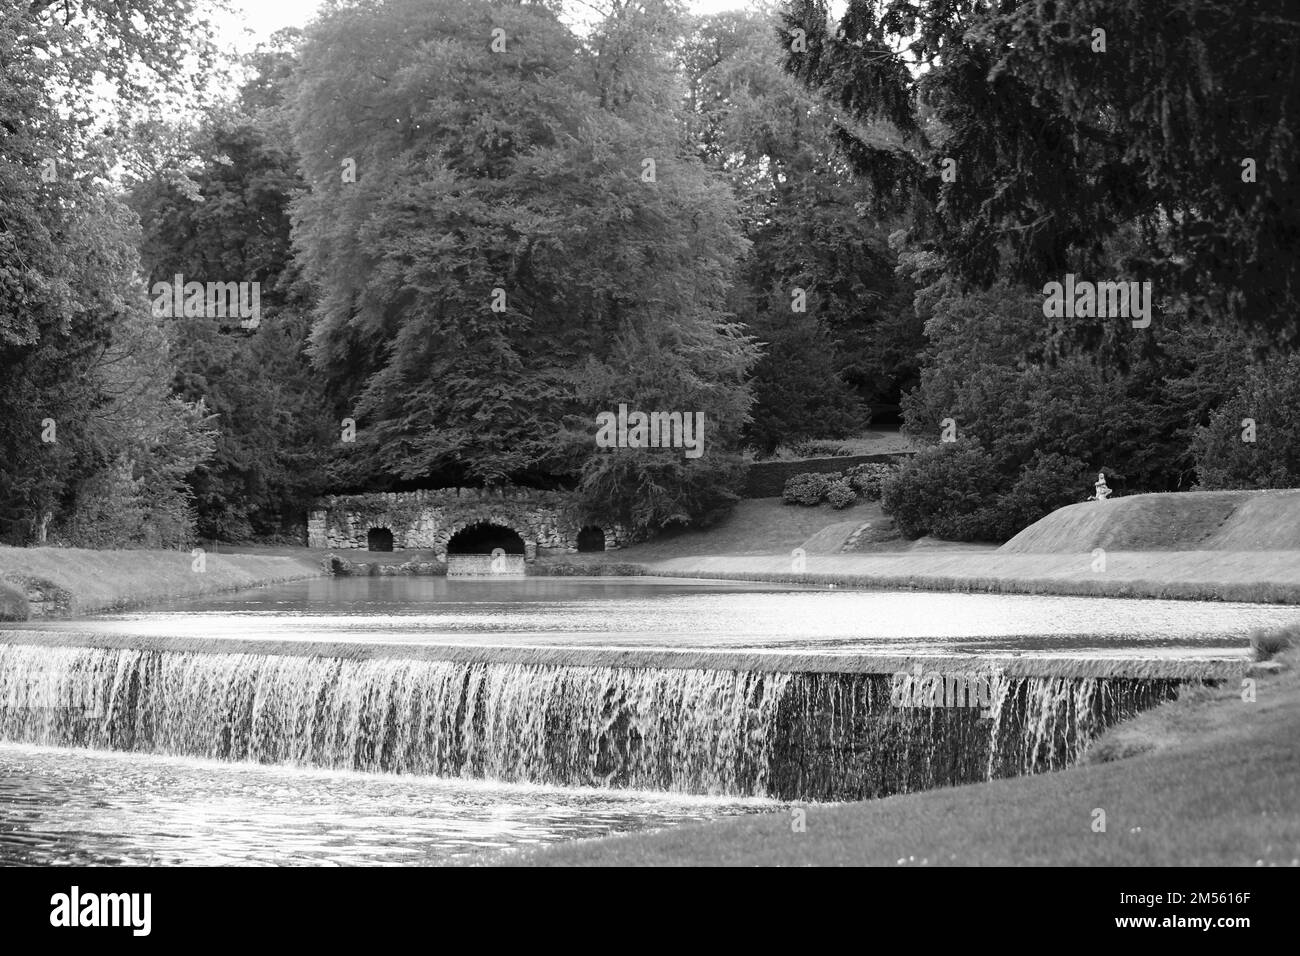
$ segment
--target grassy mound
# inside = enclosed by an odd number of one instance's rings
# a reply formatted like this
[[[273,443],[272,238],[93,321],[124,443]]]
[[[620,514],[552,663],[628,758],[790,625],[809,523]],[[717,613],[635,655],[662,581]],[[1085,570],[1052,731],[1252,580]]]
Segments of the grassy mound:
[[[1300,550],[1300,490],[1194,492],[1136,495],[1105,502],[1087,502],[1063,507],[1025,529],[1000,548],[999,553],[1089,553],[1098,547],[1107,551],[1269,551]]]

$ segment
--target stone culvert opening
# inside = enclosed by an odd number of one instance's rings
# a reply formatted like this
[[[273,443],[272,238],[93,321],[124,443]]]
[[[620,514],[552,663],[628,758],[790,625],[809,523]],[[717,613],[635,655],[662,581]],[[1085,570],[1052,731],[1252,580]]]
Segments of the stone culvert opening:
[[[377,527],[369,529],[367,536],[367,550],[374,552],[392,552],[394,548],[394,538],[391,530]]]
[[[599,552],[606,550],[605,532],[598,526],[585,526],[579,532],[577,539],[577,551],[582,552]]]
[[[460,530],[450,538],[447,548],[448,555],[465,554],[490,554],[496,549],[500,548],[507,554],[525,555],[524,539],[514,530],[500,525],[484,522],[471,525]]]

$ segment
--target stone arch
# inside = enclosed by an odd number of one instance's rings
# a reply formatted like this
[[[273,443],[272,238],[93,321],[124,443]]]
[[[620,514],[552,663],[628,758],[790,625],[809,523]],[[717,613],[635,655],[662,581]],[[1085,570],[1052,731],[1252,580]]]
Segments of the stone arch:
[[[489,540],[478,545],[482,550],[458,553],[490,553],[496,547],[500,547],[508,553],[522,553],[529,562],[536,557],[536,540],[526,527],[520,527],[520,523],[500,515],[492,515],[487,517],[477,517],[456,521],[451,524],[438,550],[441,558],[445,561],[448,554],[457,553],[454,549],[456,540],[467,532],[472,532],[476,529],[485,529],[490,535],[494,530],[497,534],[497,541]]]
[[[597,552],[606,550],[606,532],[600,526],[588,524],[581,527],[576,538],[577,552]]]
[[[394,534],[390,528],[383,526],[371,526],[367,532],[367,550],[374,552],[392,552],[394,548]]]

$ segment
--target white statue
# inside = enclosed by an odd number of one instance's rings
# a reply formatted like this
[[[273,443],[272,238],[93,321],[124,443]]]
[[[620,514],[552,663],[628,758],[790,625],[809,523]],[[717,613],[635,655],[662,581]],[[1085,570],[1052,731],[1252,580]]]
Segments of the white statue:
[[[1093,497],[1089,499],[1103,502],[1111,495],[1112,491],[1106,483],[1104,472],[1099,472],[1097,480],[1095,484],[1095,493]]]

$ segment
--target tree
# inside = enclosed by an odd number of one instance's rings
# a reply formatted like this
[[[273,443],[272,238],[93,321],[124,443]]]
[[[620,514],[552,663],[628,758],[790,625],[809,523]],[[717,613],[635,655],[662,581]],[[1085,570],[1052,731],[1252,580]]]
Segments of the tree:
[[[728,190],[684,149],[665,42],[667,8],[620,6],[584,46],[542,6],[394,2],[334,10],[309,32],[297,81],[295,135],[310,191],[297,206],[295,240],[303,268],[321,292],[312,339],[316,364],[328,377],[339,417],[356,417],[359,432],[341,475],[355,484],[553,482],[579,485],[642,526],[655,526],[697,516],[707,490],[727,468],[751,400],[743,381],[754,349],[724,309],[728,279],[743,246]],[[623,403],[640,409],[707,413],[710,445],[705,459],[685,459],[679,449],[602,453],[594,444],[596,416]]]
[[[292,35],[282,35],[275,46],[253,55],[256,70],[235,104],[209,113],[199,130],[153,137],[173,144],[172,151],[143,168],[130,196],[144,226],[142,253],[150,284],[180,275],[199,281],[243,281],[259,283],[263,317],[251,335],[203,317],[170,319],[175,393],[187,401],[201,401],[215,414],[220,430],[213,458],[199,464],[187,479],[195,494],[200,533],[206,536],[235,541],[282,534],[298,527],[311,499],[324,490],[324,472],[338,424],[328,413],[324,388],[306,352],[310,323],[310,296],[292,260],[290,204],[304,189],[296,170],[297,160],[281,118],[283,84],[293,64]]]
[[[129,17],[112,0],[29,1],[0,10],[0,537],[18,543],[40,540],[88,497],[88,483],[107,469],[130,470],[132,482],[162,475],[203,445],[202,409],[171,404],[166,395],[140,388],[157,370],[130,359],[124,342],[138,341],[148,325],[148,306],[137,284],[134,223],[106,183],[113,152],[99,135],[111,117],[97,113],[82,92],[103,75],[115,84],[122,108],[147,106],[159,87],[149,81],[152,72],[183,78],[208,63],[210,48],[193,19],[193,3],[135,2]],[[168,505],[184,510],[184,490],[169,486],[155,489]],[[149,436],[166,433],[175,446],[162,448]]]
[[[690,19],[678,53],[688,84],[688,112],[692,135],[702,156],[729,179],[741,205],[743,227],[753,246],[738,275],[732,306],[766,348],[754,378],[756,405],[747,438],[762,450],[807,438],[845,436],[867,423],[867,404],[897,405],[901,391],[914,380],[922,340],[911,306],[912,290],[896,272],[896,254],[887,241],[888,224],[864,214],[851,173],[832,139],[832,117],[815,96],[783,72],[774,13],[767,9],[754,12],[730,12]]]
[[[1038,292],[1009,284],[964,292],[948,277],[926,284],[933,262],[925,256],[906,258],[924,291],[917,299],[929,342],[920,384],[904,398],[905,431],[925,444],[948,440],[904,470],[886,504],[904,524],[928,533],[954,533],[988,539],[1004,538],[1061,505],[1082,499],[1089,484],[1083,478],[1104,468],[1112,485],[1122,493],[1178,490],[1192,485],[1200,465],[1192,456],[1192,438],[1229,397],[1249,366],[1250,348],[1246,337],[1233,331],[1175,321],[1158,328],[1150,343],[1140,330],[1120,334],[1124,362],[1114,363],[1085,352],[1059,353],[1059,341],[1072,331],[1044,320]],[[971,491],[964,499],[936,492],[946,481]],[[951,457],[950,445],[977,444],[978,454]],[[974,469],[965,477],[953,477],[963,467]]]
[[[1300,25],[1285,0],[1256,0],[1244,5],[1223,0],[1086,0],[1078,3],[962,4],[851,0],[836,29],[822,0],[795,0],[784,18],[788,68],[838,109],[836,135],[871,196],[910,211],[916,222],[915,240],[929,242],[950,274],[986,287],[1002,279],[1037,288],[1069,271],[1150,280],[1167,300],[1183,300],[1188,316],[1247,324],[1288,345],[1300,335],[1300,265],[1293,253],[1300,234],[1300,170],[1294,143],[1300,95]],[[1120,263],[1104,258],[1105,241],[1126,228],[1141,233],[1144,248]],[[1106,342],[1114,328],[1093,322],[1078,329],[1084,343]]]
[[[1235,395],[1212,414],[1208,423],[1198,430],[1193,446],[1200,485],[1206,489],[1247,489],[1294,488],[1300,485],[1300,357],[1293,355],[1251,368]]]

